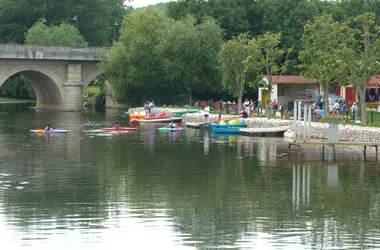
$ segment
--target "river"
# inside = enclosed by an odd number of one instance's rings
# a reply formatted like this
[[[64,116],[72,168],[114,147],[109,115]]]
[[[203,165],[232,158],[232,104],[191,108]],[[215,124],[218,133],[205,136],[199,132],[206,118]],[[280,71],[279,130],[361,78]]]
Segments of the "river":
[[[338,150],[336,163],[329,151],[323,160],[320,148],[307,148],[299,155],[295,152],[287,155],[288,145],[284,138],[245,137],[239,136],[216,136],[207,130],[187,129],[180,132],[161,132],[154,129],[160,125],[141,125],[137,132],[117,133],[103,133],[99,128],[112,126],[116,118],[116,111],[97,112],[93,110],[78,112],[43,112],[28,108],[27,104],[1,104],[0,112],[0,249],[50,249],[247,249],[359,249],[380,248],[380,170],[372,153],[364,163],[361,149],[350,148]],[[30,129],[43,128],[48,122],[55,128],[71,129],[70,133],[59,135],[37,135],[28,133]],[[125,121],[121,121],[122,126],[128,125]]]

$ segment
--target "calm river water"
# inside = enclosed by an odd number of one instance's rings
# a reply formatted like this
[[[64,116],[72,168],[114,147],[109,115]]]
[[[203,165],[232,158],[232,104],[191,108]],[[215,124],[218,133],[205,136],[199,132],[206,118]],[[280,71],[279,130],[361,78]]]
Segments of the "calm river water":
[[[380,248],[380,168],[375,162],[373,153],[365,164],[361,149],[339,149],[336,163],[328,153],[324,162],[320,149],[303,150],[301,157],[296,153],[287,156],[287,144],[283,138],[266,138],[231,136],[216,137],[207,130],[186,129],[180,133],[159,132],[154,129],[161,125],[140,125],[138,132],[116,133],[102,133],[98,128],[111,126],[115,120],[116,111],[99,112],[87,111],[80,113],[52,112],[38,112],[25,105],[0,105],[0,249],[92,249],[315,249],[361,249]],[[71,129],[67,135],[34,135],[29,133],[30,129],[43,128],[48,122],[55,128]]]

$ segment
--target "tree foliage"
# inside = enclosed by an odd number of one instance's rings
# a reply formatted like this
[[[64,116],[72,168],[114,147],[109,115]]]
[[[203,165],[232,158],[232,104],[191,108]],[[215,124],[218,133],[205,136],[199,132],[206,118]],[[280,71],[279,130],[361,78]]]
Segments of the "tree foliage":
[[[78,19],[78,29],[86,41],[91,45],[107,45],[112,41],[114,24],[115,21],[120,21],[126,12],[123,0],[83,0],[79,1],[63,0],[59,1],[53,0],[35,0],[31,1],[19,0],[2,0],[0,3],[0,42],[5,43],[23,43],[25,40],[25,34],[37,21],[44,17],[49,25],[57,26],[64,22],[75,25],[75,21],[72,16],[76,15]]]
[[[157,48],[158,53],[163,65],[164,65],[166,78],[170,86],[171,86],[180,93],[197,93],[209,91],[220,91],[219,73],[217,68],[218,60],[218,52],[223,42],[222,37],[222,30],[213,18],[205,18],[202,23],[197,24],[196,19],[192,16],[188,16],[184,19],[173,23],[164,34]]]
[[[252,39],[248,43],[250,54],[244,62],[245,66],[245,70],[249,72],[255,72],[259,75],[261,80],[266,74],[268,82],[264,87],[271,92],[273,88],[272,79],[273,75],[280,75],[287,70],[288,60],[286,56],[285,62],[281,64],[280,60],[284,54],[290,53],[291,49],[287,52],[283,49],[279,47],[280,43],[281,34],[275,34],[267,33]],[[270,98],[266,101],[268,102],[266,106],[269,107]]]
[[[347,53],[344,61],[349,73],[348,74],[348,79],[353,85],[359,96],[359,107],[361,111],[361,122],[365,127],[367,123],[367,110],[365,102],[365,98],[367,87],[372,77],[380,74],[380,64],[379,60],[380,54],[380,27],[375,24],[375,14],[373,13],[367,12],[356,17],[354,21],[359,24],[360,28],[357,32],[356,42]]]
[[[120,39],[102,64],[105,71],[115,92],[116,99],[121,102],[133,104],[140,104],[146,100],[154,98],[154,100],[163,102],[173,100],[173,97],[183,94],[199,93],[207,91],[218,90],[219,77],[217,67],[219,47],[222,43],[222,31],[219,25],[211,18],[206,18],[199,24],[194,17],[190,16],[182,20],[176,21],[169,18],[163,12],[151,7],[137,11],[126,17],[123,22]]]
[[[252,38],[246,33],[245,33],[231,39],[223,44],[219,53],[219,57],[220,69],[222,76],[222,82],[223,86],[229,93],[238,98],[238,108],[240,112],[242,105],[242,99],[244,91],[245,86],[247,82],[248,73],[245,68],[244,61],[248,58],[250,51],[248,44]]]
[[[72,25],[65,23],[60,24],[62,25],[56,26],[48,26],[43,23],[40,19],[32,28],[27,31],[25,43],[28,44],[51,45],[70,46],[87,46],[88,43],[84,40],[84,38],[80,35],[78,30]]]
[[[301,65],[302,73],[306,78],[314,79],[322,85],[324,91],[324,95],[328,96],[329,93],[334,92],[337,85],[341,83],[346,79],[347,73],[345,66],[343,62],[344,58],[343,56],[347,51],[347,46],[352,42],[353,31],[344,23],[334,22],[331,15],[325,15],[315,18],[315,20],[305,25],[302,38],[303,44],[303,49],[300,53],[300,60],[304,63]],[[328,98],[324,98],[327,112],[329,108]]]

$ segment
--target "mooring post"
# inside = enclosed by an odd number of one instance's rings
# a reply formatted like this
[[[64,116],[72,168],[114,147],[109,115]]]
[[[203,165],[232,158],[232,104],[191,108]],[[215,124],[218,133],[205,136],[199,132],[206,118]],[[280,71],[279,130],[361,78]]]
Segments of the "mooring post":
[[[302,114],[301,109],[301,102],[298,102],[298,130],[302,129],[301,128],[301,112]]]
[[[293,114],[293,123],[294,121],[293,125],[294,139],[296,142],[297,138],[297,112],[298,110],[297,103],[298,102],[294,101]]]

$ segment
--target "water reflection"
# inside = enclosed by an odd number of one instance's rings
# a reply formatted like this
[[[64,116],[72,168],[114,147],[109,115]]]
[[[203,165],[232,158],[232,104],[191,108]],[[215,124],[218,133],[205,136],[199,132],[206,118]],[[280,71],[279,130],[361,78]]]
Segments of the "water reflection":
[[[293,165],[292,199],[292,205],[293,209],[299,209],[301,204],[308,206],[310,205],[310,190],[311,170],[311,166],[307,166],[299,164],[298,164]]]
[[[108,137],[94,136],[90,132],[113,123],[114,118],[103,113],[91,113],[87,115],[46,113],[42,116],[31,111],[21,111],[22,115],[15,113],[0,122],[0,235],[8,240],[0,242],[1,249],[18,249],[24,247],[30,249],[225,249],[349,249],[380,248],[380,195],[380,171],[376,163],[362,162],[361,153],[353,150],[339,150],[337,162],[320,160],[321,150],[312,148],[307,150],[305,160],[298,161],[296,157],[287,158],[287,143],[281,138],[269,138],[214,135],[208,130],[186,129],[178,133],[158,132],[156,128],[163,125],[141,125],[137,132],[114,134]],[[46,120],[71,128],[71,132],[63,136],[35,136],[28,133],[29,129]]]
[[[204,130],[203,140],[204,146],[203,144],[204,148],[204,155],[208,155],[209,153],[209,132],[206,130]]]

